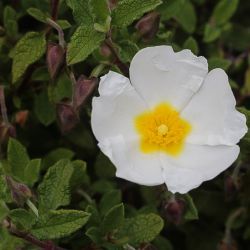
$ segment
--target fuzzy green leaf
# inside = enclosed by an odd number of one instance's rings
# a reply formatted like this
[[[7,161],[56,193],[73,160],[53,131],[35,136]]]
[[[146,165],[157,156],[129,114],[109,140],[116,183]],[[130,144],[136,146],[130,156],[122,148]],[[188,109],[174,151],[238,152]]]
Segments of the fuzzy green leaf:
[[[100,44],[103,40],[104,40],[105,36],[104,34],[97,31],[90,27],[80,26],[75,32],[71,38],[71,40],[68,47],[67,54],[67,64],[70,65],[80,62],[86,59]]]
[[[8,157],[8,161],[10,165],[11,171],[12,174],[19,179],[22,180],[24,179],[24,172],[26,167],[30,160],[25,147],[19,142],[16,139],[10,138],[8,144],[8,151],[7,153]]]
[[[112,17],[112,23],[117,26],[120,27],[125,27],[132,23],[135,20],[141,17],[143,14],[152,10],[162,3],[162,1],[160,0],[122,0],[124,1],[119,1],[117,7],[114,9]]]
[[[9,216],[13,222],[17,225],[17,224],[21,225],[24,229],[29,230],[35,222],[36,221],[36,217],[32,214],[26,210],[24,209],[18,208],[20,209],[15,209],[10,211]]]
[[[39,218],[38,222],[34,225],[31,231],[32,234],[36,237],[40,239],[54,239],[61,238],[67,236],[68,236],[79,229],[86,224],[86,223],[91,215],[83,211],[73,210],[59,210],[57,211],[51,211],[47,214],[45,216],[39,217]]]
[[[28,14],[37,20],[44,23],[47,23],[46,19],[49,18],[49,15],[48,15],[44,13],[40,10],[36,8],[29,8],[27,11]]]
[[[125,220],[121,229],[119,233],[119,235],[123,237],[127,236],[129,239],[130,244],[135,244],[137,245],[141,243],[146,243],[151,241],[159,234],[162,229],[164,224],[162,219],[160,216],[151,213],[151,214],[140,215],[133,218],[130,218]]]
[[[50,102],[47,91],[42,91],[35,99],[34,111],[39,121],[45,126],[47,126],[54,122],[56,118],[55,106]]]
[[[56,209],[61,206],[69,205],[70,199],[70,189],[69,185],[73,170],[72,166],[69,160],[61,160],[51,167],[50,167],[45,176],[42,183],[38,186],[39,200],[40,200],[39,205],[39,210],[44,211]]]
[[[34,159],[30,161],[25,168],[24,173],[24,177],[23,179],[26,184],[30,186],[33,186],[37,181],[39,177],[40,170],[41,164],[41,159]]]
[[[20,39],[15,48],[13,60],[12,71],[12,80],[14,84],[25,72],[28,67],[32,64],[37,61],[44,55],[46,48],[45,34],[40,33],[36,32],[28,32]]]
[[[239,0],[220,0],[218,4],[216,6],[213,12],[212,16],[214,19],[217,25],[221,25],[224,24],[232,17],[236,10],[238,6]]]
[[[123,223],[124,219],[124,206],[122,203],[113,207],[108,211],[103,220],[102,227],[102,231],[107,233],[119,228]]]
[[[199,51],[198,45],[196,41],[193,37],[189,37],[185,42],[183,46],[183,48],[188,49],[190,49],[193,53],[197,55]]]
[[[185,195],[185,199],[187,203],[187,207],[184,217],[187,220],[195,220],[199,218],[197,209],[195,205],[191,196],[187,194]]]
[[[206,24],[204,34],[204,39],[203,37],[204,42],[209,43],[215,40],[219,37],[221,33],[221,29],[215,26],[213,26],[210,24]]]
[[[121,191],[119,190],[113,190],[109,192],[105,194],[104,194],[100,202],[100,210],[102,214],[106,214],[107,213],[109,209],[118,204],[121,203]]]

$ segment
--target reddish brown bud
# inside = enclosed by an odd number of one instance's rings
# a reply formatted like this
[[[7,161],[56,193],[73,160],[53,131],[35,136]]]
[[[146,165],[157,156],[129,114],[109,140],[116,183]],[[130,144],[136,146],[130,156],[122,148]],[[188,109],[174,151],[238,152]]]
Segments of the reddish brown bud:
[[[181,199],[170,199],[172,200],[168,201],[164,208],[164,215],[165,215],[167,220],[177,225],[181,223],[185,210],[186,206],[185,201]]]
[[[110,10],[112,10],[117,6],[118,2],[118,0],[108,0],[108,5]]]
[[[160,14],[155,11],[149,13],[140,19],[135,26],[138,32],[143,39],[143,40],[148,41],[152,39],[156,34],[158,32],[160,20]]]
[[[223,240],[219,243],[218,248],[218,250],[238,250],[238,248],[236,242],[233,240],[229,242],[225,241],[227,240]]]
[[[24,126],[28,118],[29,111],[25,110],[24,111],[20,111],[16,113],[15,118],[15,122],[21,126],[22,127]]]
[[[106,57],[110,57],[112,53],[109,47],[104,43],[103,43],[100,48],[100,52],[102,56]]]
[[[65,51],[60,45],[53,43],[49,43],[47,49],[47,53],[46,57],[48,70],[51,77],[53,79],[56,77],[61,67],[64,62],[65,55]]]
[[[11,193],[13,199],[17,204],[22,205],[24,204],[26,200],[32,197],[32,193],[30,189],[25,184],[14,181],[11,177],[7,176],[6,179],[7,184],[10,189]]]
[[[78,115],[72,105],[68,103],[59,103],[61,104],[57,104],[57,114],[61,130],[64,133],[68,132],[74,128],[77,124],[79,121]]]
[[[0,143],[2,143],[6,141],[10,137],[16,137],[16,131],[15,127],[11,124],[6,124],[5,122],[1,122],[3,123],[0,123]]]
[[[87,98],[91,95],[95,88],[96,88],[98,79],[96,78],[87,79],[84,75],[81,75],[78,79],[74,89],[74,98],[73,102],[74,104],[74,108],[77,109],[86,102]]]

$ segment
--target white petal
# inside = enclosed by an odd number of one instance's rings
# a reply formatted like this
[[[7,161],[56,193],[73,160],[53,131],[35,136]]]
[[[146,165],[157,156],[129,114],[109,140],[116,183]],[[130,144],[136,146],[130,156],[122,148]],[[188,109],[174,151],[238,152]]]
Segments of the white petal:
[[[121,134],[122,135],[129,138],[138,136],[135,130],[134,121],[134,117],[144,111],[145,111],[146,107],[142,100],[131,85],[128,78],[114,72],[109,72],[106,76],[102,77],[100,82],[99,89],[100,96],[93,98],[92,105],[91,123],[94,134],[99,142],[109,137],[113,137]]]
[[[164,183],[161,165],[157,155],[153,154],[143,154],[139,149],[138,140],[128,140],[122,136],[116,136],[118,137],[109,138],[104,142],[99,144],[99,146],[103,152],[107,155],[116,167],[117,169],[116,176],[138,184],[144,185],[151,186],[159,185]]]
[[[247,131],[246,120],[245,116],[235,109],[236,102],[228,81],[228,77],[224,71],[220,69],[213,69],[207,76],[204,83],[198,92],[193,97],[190,102],[181,113],[181,116],[190,122],[192,126],[192,131],[187,140],[188,143],[196,144],[217,145],[223,144],[224,145],[232,145],[237,144]]]
[[[164,169],[164,176],[167,187],[172,192],[186,193],[192,189],[197,187],[204,181],[212,179],[229,167],[237,158],[239,153],[239,148],[237,145],[233,146],[205,146],[198,145],[186,144],[184,151],[179,156],[175,157],[170,157],[165,154],[161,154],[160,158]]]
[[[183,108],[191,98],[195,92],[197,92],[201,85],[208,71],[208,67],[206,59],[203,57],[197,57],[189,50],[182,50],[181,52],[175,53],[171,46],[158,46],[154,47],[149,47],[141,50],[136,54],[131,63],[130,70],[130,75],[131,83],[149,105],[151,107],[153,107],[161,102],[168,102],[180,111]]]
[[[91,125],[95,136],[99,142],[99,146],[103,152],[108,156],[117,168],[117,176],[139,184],[148,185],[155,185],[162,184],[163,182],[162,172],[159,161],[156,157],[150,154],[147,155],[140,152],[139,147],[139,136],[135,130],[134,121],[135,116],[146,110],[144,103],[130,84],[128,79],[114,72],[111,72],[102,78],[100,83],[99,90],[100,96],[93,98],[92,106]]]

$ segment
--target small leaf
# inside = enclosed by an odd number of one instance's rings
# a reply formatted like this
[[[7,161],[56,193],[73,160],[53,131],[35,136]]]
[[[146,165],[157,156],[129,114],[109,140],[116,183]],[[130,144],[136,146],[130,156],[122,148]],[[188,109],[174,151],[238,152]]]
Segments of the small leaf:
[[[20,224],[24,229],[29,230],[35,222],[36,221],[36,217],[32,214],[27,211],[28,210],[23,209],[19,208],[21,209],[15,209],[10,211],[9,215],[12,221],[16,224]]]
[[[164,224],[162,218],[159,216],[155,214],[149,214],[145,215],[140,215],[136,217],[127,219],[125,220],[123,225],[121,229],[118,233],[119,235],[125,237],[126,235],[129,239],[130,244],[134,244],[137,245],[141,243],[147,243],[151,241],[159,234],[162,229]]]
[[[5,202],[0,199],[0,223],[2,222],[9,213],[9,210]]]
[[[208,59],[209,69],[210,70],[217,68],[221,68],[225,70],[227,70],[231,64],[232,63],[228,60],[221,58],[217,57],[213,57]]]
[[[94,22],[98,23],[99,24],[104,24],[102,23],[106,22],[107,18],[108,17],[110,13],[107,2],[106,0],[89,0],[89,4],[91,13],[94,20]]]
[[[213,12],[212,17],[214,18],[217,25],[221,25],[226,23],[233,15],[237,9],[239,1],[240,0],[220,0],[218,4],[216,6]]]
[[[39,204],[39,210],[46,211],[52,209],[57,209],[58,207],[68,205],[70,201],[70,189],[69,185],[73,170],[72,166],[69,160],[60,160],[60,161],[51,167],[50,167],[45,176],[42,183],[39,185],[38,190],[40,203]]]
[[[32,187],[37,181],[39,177],[41,164],[41,159],[34,159],[30,161],[25,168],[24,174],[24,178],[23,179],[26,184]]]
[[[3,18],[3,23],[8,36],[11,37],[16,36],[18,32],[17,14],[15,10],[11,7],[10,6],[6,6],[4,9]]]
[[[103,236],[101,232],[100,228],[96,227],[90,227],[86,232],[85,234],[95,243],[97,244],[101,244],[103,240],[103,238],[102,240]]]
[[[119,228],[123,223],[124,219],[124,207],[123,203],[122,203],[113,207],[108,211],[103,220],[102,225],[102,231],[107,233]]]
[[[121,53],[120,51],[121,57],[121,59],[125,62],[130,62],[134,56],[139,50],[139,47],[134,43],[128,40],[124,40],[119,43],[119,44],[121,48]]]
[[[114,10],[112,14],[112,22],[113,24],[118,26],[119,27],[123,27],[127,26],[133,22],[135,20],[141,17],[143,14],[152,10],[162,3],[162,1],[160,0],[124,0],[118,2],[117,6]]]
[[[104,39],[105,38],[105,34],[99,32],[90,27],[80,26],[75,32],[71,38],[71,40],[68,47],[67,54],[67,64],[70,65],[80,62],[86,59],[88,55],[90,55],[100,44]]]
[[[41,58],[44,54],[46,50],[46,47],[45,34],[40,33],[36,32],[29,32],[25,34],[25,36],[20,39],[15,48],[13,60],[12,71],[12,80],[14,84],[24,73],[29,66]]]
[[[99,207],[100,205],[100,210],[102,214],[106,214],[107,213],[109,209],[118,204],[121,203],[121,191],[119,190],[113,190],[109,192],[105,194],[104,194],[100,202]]]
[[[31,231],[32,234],[36,237],[40,239],[56,239],[68,236],[79,229],[86,224],[90,216],[91,215],[83,211],[73,210],[59,210],[57,211],[51,211],[47,214],[45,216],[39,217],[39,218],[38,222],[34,225]]]
[[[56,118],[55,106],[50,102],[47,91],[45,90],[44,90],[35,98],[34,111],[39,121],[45,126],[47,126],[54,122]]]
[[[86,171],[86,166],[87,168],[86,162],[79,160],[77,160],[72,162],[73,170],[74,168],[73,173],[70,182],[71,189],[72,188],[79,186],[83,183],[87,176]]]
[[[10,165],[11,169],[11,173],[16,177],[23,181],[24,177],[24,173],[25,169],[28,164],[30,160],[25,147],[19,142],[16,139],[10,138],[8,144],[8,151],[7,153],[8,157],[8,161]]]
[[[196,41],[193,37],[189,37],[185,42],[183,46],[183,48],[188,49],[190,49],[193,53],[197,55],[199,51],[198,45]]]
[[[193,4],[189,1],[185,1],[185,2],[182,7],[179,11],[175,16],[175,17],[177,20],[181,25],[185,31],[189,33],[193,33],[195,31],[197,19],[195,10]]]
[[[221,29],[217,27],[210,24],[206,24],[204,34],[204,39],[203,37],[204,42],[209,43],[215,40],[219,37],[221,33]]]
[[[89,5],[89,1],[85,0],[80,0],[82,1],[76,0],[66,0],[67,5],[73,10],[73,15],[76,22],[80,25],[92,27],[94,22],[93,23],[93,18],[91,13]]]
[[[27,11],[28,14],[37,20],[44,23],[47,23],[46,19],[49,18],[49,15],[44,13],[40,10],[36,8],[29,8]]]
[[[185,219],[188,220],[195,220],[199,218],[197,208],[196,208],[192,198],[190,195],[186,194],[185,196],[186,204],[186,212],[184,216]]]

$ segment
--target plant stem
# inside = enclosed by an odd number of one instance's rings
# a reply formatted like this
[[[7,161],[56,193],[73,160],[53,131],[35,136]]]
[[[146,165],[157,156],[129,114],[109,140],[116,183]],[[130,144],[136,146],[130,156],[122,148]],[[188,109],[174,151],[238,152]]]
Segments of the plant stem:
[[[0,100],[1,112],[2,118],[5,124],[9,124],[9,122],[7,114],[7,110],[5,100],[4,90],[4,86],[0,86]]]
[[[31,201],[29,198],[26,202],[26,203],[28,206],[37,217],[39,217],[38,209],[36,207]]]
[[[7,228],[10,234],[11,234],[28,242],[33,245],[42,248],[40,249],[45,249],[62,250],[66,250],[66,249],[59,247],[55,245],[51,242],[46,241],[42,241],[38,239],[32,235],[25,232],[20,231],[10,222],[11,223],[6,223],[7,226],[8,224]]]
[[[53,28],[57,30],[58,34],[59,45],[63,48],[67,47],[66,46],[66,43],[64,37],[64,33],[61,27],[53,20],[49,18],[46,19],[46,20],[49,25],[53,27]]]
[[[129,69],[127,65],[120,60],[122,59],[120,59],[116,49],[112,41],[111,37],[108,37],[105,41],[106,46],[109,48],[115,59],[115,61],[114,62],[124,75],[128,77],[129,75]]]
[[[84,197],[86,201],[90,204],[94,203],[93,202],[92,198],[83,190],[82,189],[78,189],[77,193],[78,191],[78,195],[79,194]]]
[[[51,0],[51,18],[55,21],[57,19],[59,6],[60,0]]]

